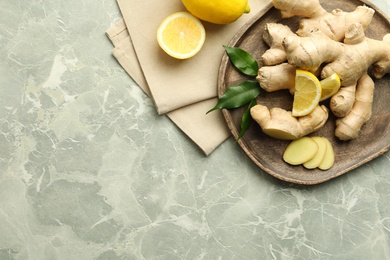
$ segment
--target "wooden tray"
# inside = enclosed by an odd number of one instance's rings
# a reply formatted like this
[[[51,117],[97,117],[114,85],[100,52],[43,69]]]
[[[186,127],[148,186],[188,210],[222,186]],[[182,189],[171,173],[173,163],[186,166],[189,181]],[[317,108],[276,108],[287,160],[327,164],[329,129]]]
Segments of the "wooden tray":
[[[325,172],[318,169],[308,170],[301,166],[291,166],[282,161],[282,155],[289,141],[278,140],[264,135],[257,123],[253,122],[243,138],[238,141],[239,145],[256,165],[269,174],[277,178],[288,182],[307,185],[319,184],[344,174],[385,153],[390,147],[390,83],[390,77],[386,76],[379,80],[375,80],[375,89],[372,118],[363,126],[358,139],[350,141],[340,141],[334,136],[335,124],[335,119],[330,111],[330,117],[324,127],[312,135],[327,137],[332,142],[335,153],[335,165]],[[260,63],[260,57],[268,48],[262,39],[264,24],[271,22],[276,22],[288,25],[295,31],[298,26],[298,18],[282,19],[279,11],[270,5],[266,10],[259,13],[250,21],[234,36],[229,45],[242,48],[248,52]],[[390,32],[390,22],[384,13],[370,3],[364,0],[320,0],[323,7],[329,11],[339,8],[347,12],[353,11],[357,6],[366,5],[374,9],[375,13],[373,20],[366,32],[367,37],[380,40],[386,33]],[[222,95],[228,87],[243,81],[248,78],[237,72],[231,64],[226,54],[224,54],[220,65],[218,79],[218,96]],[[280,107],[291,111],[292,97],[287,91],[278,91],[273,93],[262,92],[258,98],[258,102],[270,108]],[[240,108],[231,110],[223,110],[224,117],[233,136],[237,138],[240,129],[241,117],[245,108]]]

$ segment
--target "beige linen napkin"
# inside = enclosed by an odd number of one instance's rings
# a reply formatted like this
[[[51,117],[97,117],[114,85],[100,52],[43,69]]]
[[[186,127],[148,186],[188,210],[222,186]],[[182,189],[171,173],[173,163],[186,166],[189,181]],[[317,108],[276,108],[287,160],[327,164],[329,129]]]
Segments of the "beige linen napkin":
[[[218,98],[213,98],[182,107],[182,108],[171,111],[166,114],[190,139],[194,141],[205,154],[208,155],[218,147],[222,142],[228,138],[229,134],[226,124],[220,111],[216,111],[207,115],[206,114],[207,111],[216,104]],[[138,85],[142,88],[144,92],[150,96],[150,91],[140,66],[124,21],[121,18],[114,26],[109,29],[106,33],[114,45],[113,55]]]
[[[195,142],[207,156],[229,137],[228,129],[220,111],[215,111],[206,115],[207,111],[217,103],[217,75],[220,61],[224,51],[222,46],[227,44],[241,26],[260,10],[269,8],[271,0],[248,0],[251,7],[251,13],[243,15],[238,21],[228,25],[215,25],[204,22],[207,36],[205,44],[201,52],[191,59],[182,61],[171,58],[160,49],[156,41],[156,31],[158,26],[165,17],[172,13],[185,10],[180,0],[154,1],[128,0],[117,0],[119,6],[124,19],[117,23],[106,32],[115,47],[113,54],[121,65],[136,82],[153,100],[159,114],[166,114],[187,136]]]
[[[214,25],[203,21],[206,31],[206,41],[201,51],[193,58],[186,60],[177,60],[168,56],[160,49],[156,40],[156,32],[158,27],[164,18],[173,13],[186,10],[181,0],[150,1],[140,0],[117,0],[120,9],[126,25],[130,34],[133,45],[147,82],[157,110],[160,115],[181,107],[201,101],[209,99],[217,96],[217,77],[219,65],[224,52],[223,45],[227,45],[236,32],[252,17],[259,11],[264,8],[269,6],[271,0],[248,0],[252,11],[248,14],[245,14],[233,23],[226,25]]]

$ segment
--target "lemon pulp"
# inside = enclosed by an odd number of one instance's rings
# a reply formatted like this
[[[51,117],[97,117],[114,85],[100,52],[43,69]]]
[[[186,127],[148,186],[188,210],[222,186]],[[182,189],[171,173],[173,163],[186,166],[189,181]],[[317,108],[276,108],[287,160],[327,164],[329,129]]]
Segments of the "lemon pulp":
[[[331,97],[336,93],[337,93],[340,88],[341,84],[339,76],[335,73],[330,76],[320,81],[322,92],[320,100],[321,101],[325,100]]]
[[[318,104],[320,100],[322,91],[320,82],[316,76],[310,72],[298,69],[296,71],[295,88],[292,115],[298,117],[307,115],[311,113],[315,109]]]
[[[186,59],[192,57],[199,52],[203,45],[204,44],[206,35],[204,27],[199,20],[188,12],[179,12],[171,15],[164,19],[157,30],[157,39],[159,46],[169,55],[178,59]]]

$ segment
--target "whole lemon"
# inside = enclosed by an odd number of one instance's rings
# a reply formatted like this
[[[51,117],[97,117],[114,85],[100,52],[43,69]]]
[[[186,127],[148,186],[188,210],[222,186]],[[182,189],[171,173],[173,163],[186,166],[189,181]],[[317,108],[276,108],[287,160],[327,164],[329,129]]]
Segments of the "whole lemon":
[[[248,4],[248,0],[182,0],[184,5],[190,13],[202,20],[212,23],[217,24],[226,24],[231,23],[235,21],[245,13],[250,13],[250,8]]]

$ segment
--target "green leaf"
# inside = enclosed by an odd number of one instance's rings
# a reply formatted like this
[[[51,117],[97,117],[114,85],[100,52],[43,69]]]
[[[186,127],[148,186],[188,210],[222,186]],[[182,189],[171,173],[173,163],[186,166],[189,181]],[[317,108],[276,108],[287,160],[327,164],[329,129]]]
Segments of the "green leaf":
[[[230,60],[235,67],[241,72],[246,75],[251,76],[257,76],[259,67],[257,62],[249,53],[244,50],[240,48],[234,47],[223,46],[225,49]]]
[[[253,120],[251,115],[250,113],[250,109],[257,104],[256,101],[256,99],[253,99],[249,104],[247,108],[243,114],[241,122],[241,126],[240,130],[239,135],[236,140],[237,141],[242,137],[250,126]]]
[[[258,81],[247,80],[237,85],[228,88],[225,93],[221,95],[216,106],[209,110],[206,114],[212,111],[219,109],[231,109],[239,107],[248,103],[255,98],[261,93],[261,89]]]

